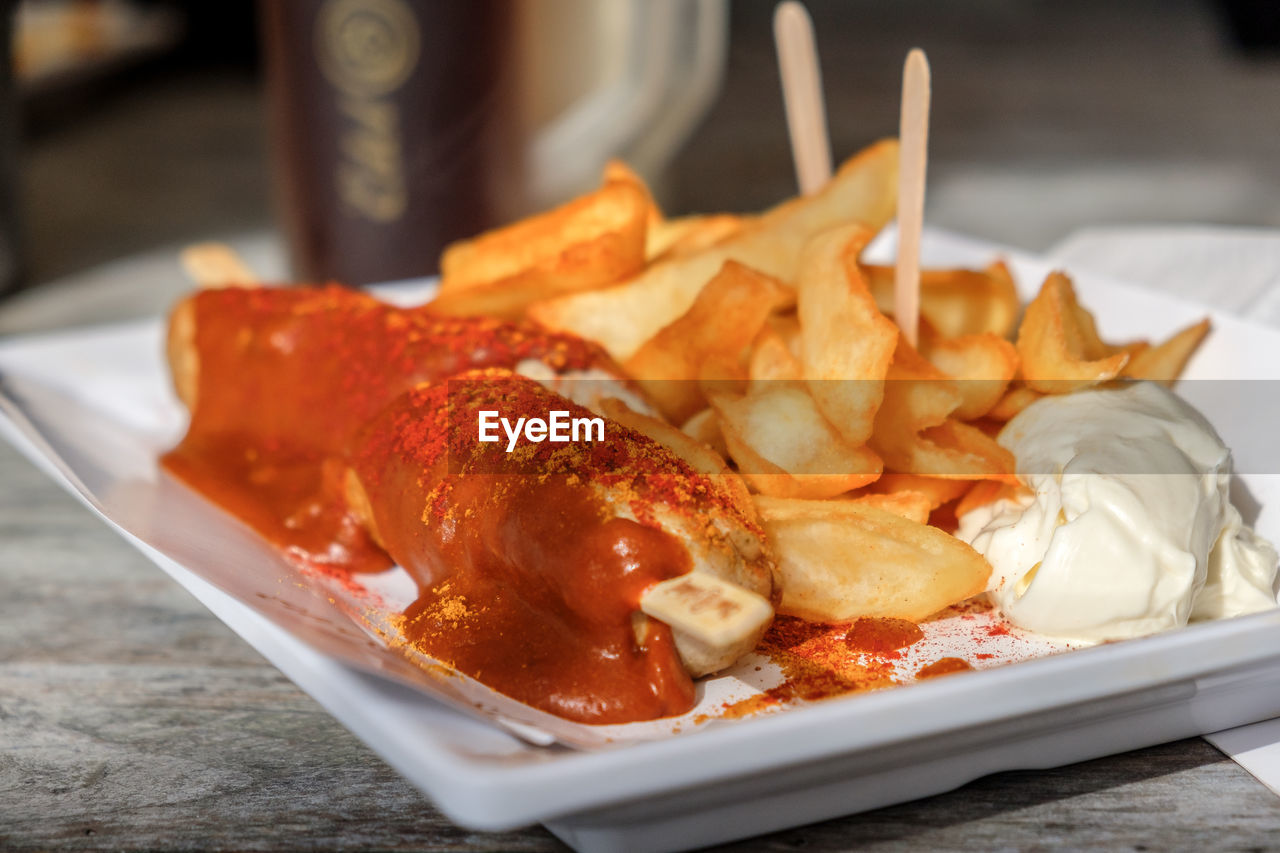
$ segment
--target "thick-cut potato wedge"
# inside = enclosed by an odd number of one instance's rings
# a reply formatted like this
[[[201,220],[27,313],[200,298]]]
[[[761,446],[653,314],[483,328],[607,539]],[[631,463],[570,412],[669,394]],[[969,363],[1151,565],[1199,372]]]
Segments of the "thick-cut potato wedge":
[[[867,494],[883,494],[912,493],[924,496],[928,502],[928,509],[931,510],[960,497],[970,490],[972,483],[966,480],[950,478],[932,477],[896,472],[885,472],[877,481],[866,488]]]
[[[845,163],[824,189],[814,195],[793,199],[747,222],[737,233],[707,249],[656,263],[620,286],[546,301],[529,306],[528,315],[548,328],[572,332],[600,343],[619,361],[626,361],[649,337],[687,311],[701,289],[728,260],[734,260],[787,282],[793,281],[802,249],[812,235],[849,220],[862,223],[875,232],[891,219],[896,209],[898,145],[891,139],[865,149]]]
[[[856,501],[799,501],[756,496],[756,504],[777,556],[784,592],[778,612],[816,621],[840,622],[862,617],[889,617],[919,621],[944,608],[983,591],[990,574],[990,566],[972,547],[937,529]]]
[[[741,357],[775,308],[791,300],[791,288],[774,279],[729,260],[700,293],[689,310],[659,332],[622,365],[671,422],[680,423],[707,405],[697,379],[747,378],[745,367],[740,365]]]
[[[718,417],[714,409],[709,406],[695,414],[684,422],[681,427],[681,431],[695,440],[707,445],[714,450],[724,459],[731,458],[720,429]]]
[[[611,159],[606,164],[603,172],[602,185],[614,182],[630,183],[642,192],[646,201],[647,210],[646,219],[646,247],[654,230],[662,227],[667,222],[648,185],[642,177],[627,163],[618,159]]]
[[[779,335],[786,344],[792,355],[798,360],[802,358],[803,350],[801,329],[798,316],[794,313],[782,313],[769,317],[768,325]]]
[[[758,392],[741,397],[718,393],[710,394],[712,404],[718,414],[725,443],[744,478],[760,492],[778,496],[823,498],[838,495],[874,481],[882,470],[879,458],[864,446],[852,446],[843,441],[820,412],[802,384],[774,382]]]
[[[890,470],[927,476],[968,479],[1001,478],[1011,475],[1014,468],[1012,454],[981,430],[951,417],[963,400],[956,383],[919,355],[901,336],[886,385],[883,403],[876,417],[874,431],[869,443]]]
[[[1023,385],[1019,385],[1010,388],[991,410],[987,412],[986,417],[998,421],[1009,421],[1029,405],[1044,396],[1041,392],[1036,391]]]
[[[854,260],[872,236],[867,229],[856,225],[831,229],[813,238],[803,252],[797,277],[798,314],[801,332],[801,372],[818,407],[847,443],[856,446],[865,443],[871,435],[899,335],[896,326],[878,310]]]
[[[896,346],[885,384],[883,400],[875,415],[874,429],[870,442],[891,470],[913,473],[935,473],[914,470],[911,466],[910,450],[918,433],[927,428],[941,424],[958,408],[962,399],[955,382],[926,360],[900,335],[896,335]]]
[[[1098,360],[1126,352],[1131,358],[1149,347],[1149,343],[1143,339],[1121,344],[1109,344],[1102,340],[1097,330],[1096,321],[1094,315],[1077,302],[1072,292],[1072,307],[1076,323],[1067,325],[1067,330],[1074,344],[1086,359]]]
[[[485,314],[506,318],[518,318],[529,303],[564,295],[607,287],[638,273],[645,265],[645,237],[650,204],[644,187],[628,180],[613,180],[597,190],[550,211],[448,246],[442,257],[440,291],[428,308],[436,313],[462,315]]]
[[[1206,318],[1176,333],[1166,341],[1133,354],[1122,372],[1123,376],[1154,381],[1169,387],[1180,376],[1190,358],[1210,330],[1210,320]]]
[[[912,491],[899,491],[887,493],[874,493],[861,494],[846,500],[862,505],[879,508],[920,524],[927,524],[931,508],[931,499],[927,495]]]
[[[1092,316],[1080,306],[1069,278],[1060,271],[1049,274],[1036,298],[1028,305],[1018,332],[1016,347],[1021,361],[1021,373],[1026,385],[1035,390],[1051,394],[1067,393],[1114,378],[1122,371],[1130,356],[1125,350],[1104,354],[1098,352],[1099,347],[1105,347],[1098,338]]]
[[[1026,487],[1019,482],[1003,482],[992,480],[975,482],[972,487],[958,502],[955,509],[955,513],[958,518],[978,508],[1003,499],[1015,499],[1021,495],[1030,493]]]
[[[1005,338],[1014,330],[1020,306],[1015,283],[1006,265],[998,260],[984,270],[950,269],[921,270],[920,287],[920,314],[944,337],[956,337],[961,335],[990,333]],[[895,270],[894,266],[862,265],[862,269],[878,305],[887,315],[893,312]]]
[[[1015,459],[1012,453],[998,443],[995,438],[977,426],[948,418],[943,424],[925,429],[917,435],[911,448],[909,472],[927,475],[968,479],[992,479],[1007,481],[1014,477]]]
[[[776,381],[799,381],[802,377],[802,367],[799,359],[794,356],[785,340],[772,325],[766,324],[756,336],[748,362],[748,377],[753,389],[761,385]]]
[[[732,214],[711,214],[707,215],[695,215],[667,220],[651,225],[646,244],[646,255],[650,263],[656,263],[696,253],[712,247],[741,231],[750,221],[749,217]]]
[[[187,246],[180,252],[180,262],[184,270],[200,289],[208,289],[226,287],[258,287],[262,282],[235,250],[223,243],[207,242]]]
[[[992,333],[969,334],[950,338],[942,337],[933,332],[927,332],[922,323],[920,339],[920,353],[943,373],[956,380],[956,387],[961,396],[961,401],[954,414],[962,420],[971,420],[984,416],[1001,400],[1010,382],[1017,372],[1019,362],[1017,352],[1013,344]]]

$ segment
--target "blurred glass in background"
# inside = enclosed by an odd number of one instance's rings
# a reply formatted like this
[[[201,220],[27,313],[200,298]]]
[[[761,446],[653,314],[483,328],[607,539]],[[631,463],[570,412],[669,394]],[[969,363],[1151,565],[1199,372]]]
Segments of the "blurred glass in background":
[[[608,158],[622,156],[650,180],[656,178],[715,96],[724,66],[725,0],[547,0],[519,5],[503,0],[280,0],[261,4],[273,153],[281,213],[295,276],[362,284],[434,273],[445,245],[594,188]]]

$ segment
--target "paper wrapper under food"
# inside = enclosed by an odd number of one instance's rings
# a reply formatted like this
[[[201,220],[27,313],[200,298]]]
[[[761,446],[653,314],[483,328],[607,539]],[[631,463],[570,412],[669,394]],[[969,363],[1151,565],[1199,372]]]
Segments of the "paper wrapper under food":
[[[700,681],[698,706],[682,717],[626,725],[594,726],[567,721],[507,698],[399,643],[395,617],[417,596],[409,575],[397,568],[375,575],[327,574],[295,567],[248,529],[160,470],[156,459],[182,436],[186,415],[171,390],[162,358],[162,325],[158,320],[6,343],[0,355],[0,428],[28,444],[33,456],[126,537],[168,557],[175,565],[160,564],[180,581],[182,571],[203,579],[315,649],[353,667],[400,682],[466,714],[486,718],[531,743],[589,748],[663,738],[709,725],[729,724],[725,713],[780,682],[780,669],[766,658],[752,655],[722,675]],[[1041,655],[1060,648],[1046,642],[1001,643],[995,617],[979,613],[933,620],[925,625],[925,638],[894,664],[904,682],[923,664],[948,655],[991,659],[992,664]],[[987,621],[990,626],[980,650],[975,643]]]

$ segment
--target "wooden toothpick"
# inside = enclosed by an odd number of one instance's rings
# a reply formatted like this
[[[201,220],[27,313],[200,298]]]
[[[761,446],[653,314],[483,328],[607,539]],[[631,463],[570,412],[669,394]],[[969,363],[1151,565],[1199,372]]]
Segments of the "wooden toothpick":
[[[804,5],[796,0],[786,0],[775,7],[774,32],[782,84],[785,108],[800,193],[806,195],[816,192],[828,182],[832,173],[832,160],[812,21]]]
[[[897,221],[898,243],[895,277],[894,314],[898,325],[908,342],[915,346],[918,339],[920,271],[920,246],[923,223],[930,99],[930,69],[924,52],[917,48],[908,53],[904,68],[900,124],[900,144],[901,148]]]

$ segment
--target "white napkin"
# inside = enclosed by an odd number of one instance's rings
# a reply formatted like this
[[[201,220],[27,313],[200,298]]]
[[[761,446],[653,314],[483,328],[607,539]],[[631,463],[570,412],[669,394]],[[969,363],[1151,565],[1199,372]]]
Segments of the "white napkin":
[[[1280,327],[1280,231],[1196,226],[1187,227],[1131,226],[1092,228],[1076,232],[1050,250],[1047,256],[1068,271],[1086,270],[1205,303],[1259,323]],[[1206,735],[1207,740],[1233,759],[1276,794],[1280,796],[1280,718]]]

